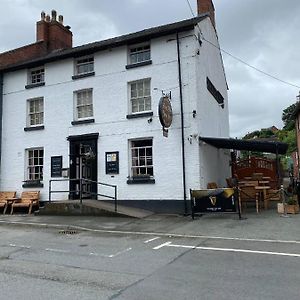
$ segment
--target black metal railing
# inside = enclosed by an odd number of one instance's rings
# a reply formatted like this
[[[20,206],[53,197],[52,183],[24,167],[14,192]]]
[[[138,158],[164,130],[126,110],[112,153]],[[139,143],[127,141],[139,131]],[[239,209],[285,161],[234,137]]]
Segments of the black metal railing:
[[[82,206],[83,199],[87,197],[96,197],[97,201],[98,200],[98,196],[114,200],[115,211],[117,212],[117,187],[118,186],[105,183],[94,181],[87,179],[81,178],[83,179],[53,179],[49,180],[49,202],[53,201],[52,200],[52,194],[57,193],[61,193],[78,194],[80,203]],[[83,184],[86,183],[97,185],[97,189],[98,191],[98,186],[104,186],[109,187],[113,189],[113,196],[101,193],[97,193],[89,191],[83,191]],[[65,182],[63,181],[72,182],[79,182],[79,188],[75,190],[71,190],[70,188],[67,190],[54,190],[52,184],[54,182]]]

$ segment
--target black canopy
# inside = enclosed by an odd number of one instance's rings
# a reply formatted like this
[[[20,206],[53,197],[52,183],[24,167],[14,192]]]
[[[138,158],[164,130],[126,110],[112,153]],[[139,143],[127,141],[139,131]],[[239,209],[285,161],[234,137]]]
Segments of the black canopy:
[[[271,153],[280,154],[284,154],[287,152],[288,146],[286,143],[270,141],[243,140],[239,139],[225,138],[201,137],[199,137],[199,140],[211,145],[217,148],[232,149],[239,150],[254,151]]]

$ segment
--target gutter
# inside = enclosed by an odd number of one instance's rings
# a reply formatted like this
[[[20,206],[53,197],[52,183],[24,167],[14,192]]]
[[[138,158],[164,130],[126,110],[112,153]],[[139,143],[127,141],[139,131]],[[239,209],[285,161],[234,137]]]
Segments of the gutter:
[[[182,171],[183,187],[184,205],[184,209],[186,215],[187,213],[187,205],[186,184],[186,175],[185,154],[185,149],[184,136],[185,138],[184,129],[184,122],[183,101],[183,89],[182,82],[181,61],[180,51],[179,38],[179,34],[177,31],[176,35],[177,45],[177,52],[178,70],[179,80],[180,100],[180,106],[181,126],[181,134],[182,154]]]

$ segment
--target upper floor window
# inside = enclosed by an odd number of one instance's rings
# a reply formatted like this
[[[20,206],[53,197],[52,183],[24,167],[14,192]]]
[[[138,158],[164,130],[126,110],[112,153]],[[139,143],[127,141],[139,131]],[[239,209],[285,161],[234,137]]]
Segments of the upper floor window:
[[[44,67],[38,67],[40,68],[31,69],[29,72],[28,84],[30,85],[41,84],[45,82],[45,71]]]
[[[131,113],[137,113],[151,111],[151,100],[150,83],[150,79],[144,79],[142,80],[141,80],[129,83],[130,89],[130,101]]]
[[[78,120],[86,119],[94,117],[93,116],[93,100],[92,89],[85,89],[87,90],[82,90],[74,92],[75,100],[75,119]]]
[[[136,64],[144,62],[150,61],[151,57],[150,48],[150,43],[142,45],[136,46],[134,46],[129,48],[129,64]]]
[[[41,98],[37,98],[29,99],[27,102],[27,109],[28,113],[27,118],[27,126],[29,127],[41,125],[44,123],[44,100],[41,96]]]
[[[75,75],[79,75],[88,74],[94,72],[94,57],[84,57],[86,58],[81,58],[76,60],[75,65]]]

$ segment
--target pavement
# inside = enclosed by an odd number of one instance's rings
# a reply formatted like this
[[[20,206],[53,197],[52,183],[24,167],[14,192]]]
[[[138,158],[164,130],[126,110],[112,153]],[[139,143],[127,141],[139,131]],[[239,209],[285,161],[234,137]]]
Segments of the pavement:
[[[243,215],[243,219],[239,220],[237,215],[229,214],[208,214],[196,217],[194,221],[190,216],[156,214],[140,219],[120,217],[82,216],[57,216],[13,215],[4,215],[0,216],[0,225],[13,226],[30,226],[48,228],[56,228],[59,230],[66,230],[68,229],[98,233],[140,235],[149,236],[154,234],[160,236],[182,236],[230,239],[289,241],[300,241],[300,214],[296,215],[289,215],[285,217],[277,213],[275,208],[260,212],[258,215],[254,210],[250,211]]]

